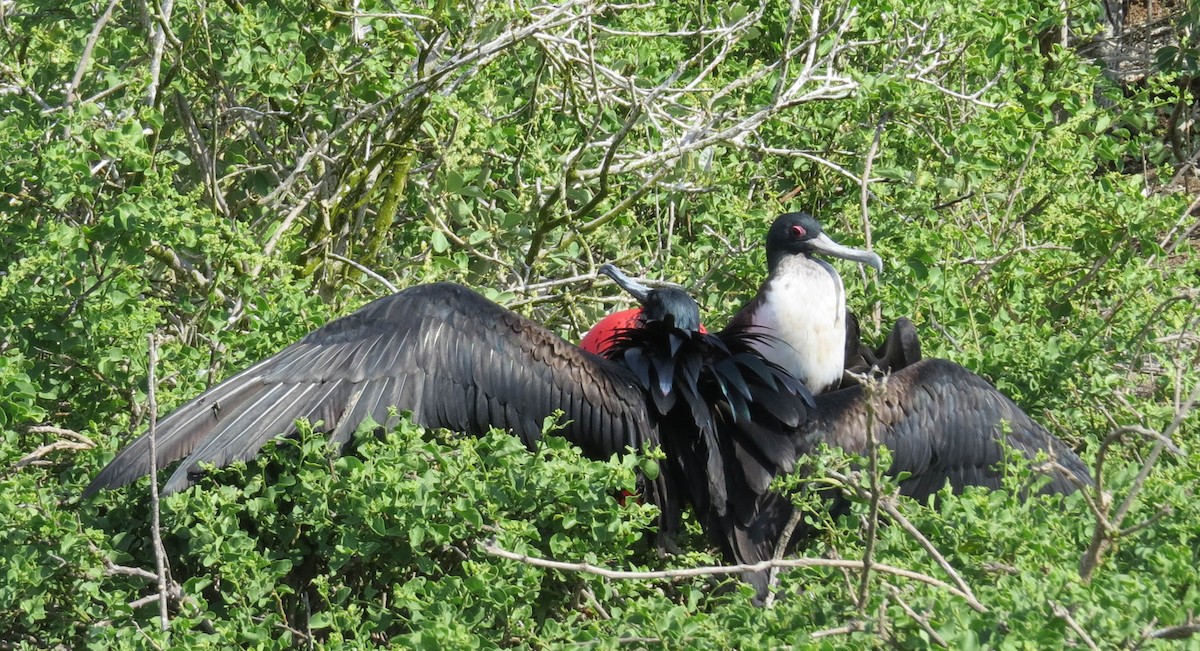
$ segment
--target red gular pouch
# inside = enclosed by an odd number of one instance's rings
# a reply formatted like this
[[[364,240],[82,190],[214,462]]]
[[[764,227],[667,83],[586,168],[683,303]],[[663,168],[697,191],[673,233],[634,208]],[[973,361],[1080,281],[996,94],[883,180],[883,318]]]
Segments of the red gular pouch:
[[[614,338],[617,333],[623,330],[635,328],[640,326],[641,308],[631,308],[607,316],[590,329],[583,337],[578,346],[588,352],[602,356],[607,349],[611,347]],[[641,501],[641,495],[627,490],[622,490],[617,500],[623,507],[627,500],[631,498]],[[707,333],[706,329],[701,324],[700,332]]]
[[[631,308],[607,316],[590,329],[583,337],[578,345],[581,349],[594,354],[603,356],[604,352],[612,346],[615,337],[620,331],[639,327],[642,308]],[[701,324],[699,331],[707,334],[706,328]]]

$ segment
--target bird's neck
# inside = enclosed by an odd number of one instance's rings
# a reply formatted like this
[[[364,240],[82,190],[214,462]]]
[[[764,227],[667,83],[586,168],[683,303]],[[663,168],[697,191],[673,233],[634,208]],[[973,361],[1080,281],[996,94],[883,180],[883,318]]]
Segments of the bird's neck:
[[[770,262],[771,273],[759,292],[762,299],[752,324],[783,341],[760,345],[759,349],[763,356],[780,365],[806,384],[813,393],[819,393],[837,384],[842,378],[845,353],[845,297],[842,281],[833,267],[824,261],[800,254],[782,256]]]

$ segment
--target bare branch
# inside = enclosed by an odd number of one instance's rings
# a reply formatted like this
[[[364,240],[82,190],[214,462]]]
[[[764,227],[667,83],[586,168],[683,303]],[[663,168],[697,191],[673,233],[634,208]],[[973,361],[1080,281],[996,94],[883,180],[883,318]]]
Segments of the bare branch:
[[[534,566],[563,571],[593,574],[615,580],[651,580],[724,575],[757,572],[774,568],[798,568],[821,567],[861,570],[865,565],[860,561],[809,558],[772,560],[751,564],[699,567],[673,570],[651,571],[629,571],[613,570],[586,563],[566,563],[512,552],[502,549],[493,542],[481,543],[481,547],[487,554],[520,562]],[[944,582],[920,573],[884,564],[873,563],[871,567],[875,571],[921,582],[946,591],[962,599],[977,612],[987,612],[986,608],[973,597]]]
[[[204,291],[211,291],[216,298],[222,302],[228,301],[225,294],[197,269],[181,258],[175,250],[168,247],[156,240],[152,240],[146,250],[147,254],[154,259],[165,265],[178,275],[189,280],[198,288]]]
[[[1089,649],[1098,651],[1098,647],[1092,639],[1073,618],[1070,611],[1065,607],[1053,601],[1048,601],[1054,615],[1064,620]]]
[[[870,486],[869,505],[862,565],[863,567],[858,590],[857,601],[860,613],[865,613],[869,586],[870,572],[874,548],[877,538],[877,531],[881,498],[880,481],[879,453],[875,435],[875,398],[881,395],[886,378],[879,380],[868,374],[864,374],[861,378],[865,398],[866,418],[865,426],[867,447],[869,462],[868,469]]]
[[[228,205],[221,190],[216,173],[215,153],[210,152],[198,127],[190,107],[181,93],[176,92],[174,96],[174,103],[179,114],[186,137],[194,159],[198,162],[204,173],[205,186],[209,193],[214,208],[226,217],[230,216]]]
[[[937,645],[945,648],[949,648],[949,644],[930,625],[928,621],[928,615],[921,615],[915,612],[909,604],[901,597],[899,589],[895,586],[889,586],[892,597],[911,619],[916,622]]]
[[[1148,632],[1146,637],[1154,639],[1166,639],[1175,640],[1186,639],[1196,635],[1200,634],[1200,623],[1193,622],[1185,624],[1157,629]]]
[[[887,124],[890,119],[890,115],[886,114],[877,123],[872,141],[867,153],[862,175],[859,181],[860,189],[860,208],[865,247],[868,251],[873,249],[872,230],[869,209],[870,188],[869,184],[874,163],[883,134]],[[882,325],[882,303],[877,300],[873,303],[872,312],[872,318],[875,329],[880,329]],[[867,265],[863,265],[860,270],[866,283]]]
[[[70,83],[67,87],[63,107],[69,109],[74,103],[84,75],[89,67],[93,50],[104,28],[110,19],[119,0],[111,0],[107,8],[94,25],[86,41],[74,74]]]
[[[51,453],[66,450],[85,450],[95,447],[94,442],[88,437],[72,430],[51,426],[35,426],[29,428],[29,432],[38,433],[55,434],[63,438],[41,446],[22,458],[4,473],[6,475],[21,468],[31,465],[43,465],[42,460]]]
[[[974,597],[973,592],[969,586],[961,576],[933,544],[897,507],[897,502],[893,496],[888,496],[884,499],[880,500],[879,505],[894,523],[900,526],[914,539],[915,539],[944,572],[951,578],[959,590]],[[827,471],[828,475],[846,487],[852,488],[856,493],[859,499],[866,500],[871,498],[862,488],[859,482],[852,477],[833,471]]]
[[[152,332],[148,337],[149,350],[148,357],[148,393],[149,423],[148,434],[150,445],[150,504],[152,512],[151,531],[157,571],[157,582],[160,611],[160,626],[163,631],[169,630],[168,607],[168,572],[165,548],[161,538],[160,505],[158,483],[157,434],[157,405],[156,394],[157,338]]]
[[[389,292],[394,293],[400,291],[397,287],[386,278],[374,271],[355,261],[335,253],[330,252],[326,255],[336,260],[352,267],[383,285]]]
[[[1146,457],[1123,502],[1112,515],[1108,514],[1109,505],[1101,492],[1101,478],[1097,478],[1097,490],[1100,507],[1096,514],[1097,519],[1091,543],[1081,558],[1079,570],[1081,578],[1086,582],[1090,580],[1095,570],[1101,562],[1104,554],[1122,534],[1135,533],[1165,515],[1163,511],[1140,524],[1122,530],[1121,526],[1134,504],[1144,484],[1162,452],[1174,448],[1172,436],[1192,411],[1200,397],[1200,382],[1185,401],[1178,407],[1172,421],[1160,434],[1137,426],[1119,427],[1107,436],[1097,461],[1098,467],[1103,464],[1105,452],[1110,443],[1117,440],[1126,433],[1137,433],[1155,440],[1154,446]]]
[[[827,629],[819,630],[809,634],[809,638],[816,639],[838,635],[844,635],[865,630],[863,624],[857,621],[853,621],[843,626]]]
[[[142,11],[147,18],[151,42],[150,81],[148,85],[146,103],[150,106],[155,106],[158,99],[158,93],[161,71],[162,60],[169,31],[169,25],[173,8],[174,0],[160,0],[156,12],[148,0],[141,0]],[[178,45],[178,40],[172,36],[173,42]]]

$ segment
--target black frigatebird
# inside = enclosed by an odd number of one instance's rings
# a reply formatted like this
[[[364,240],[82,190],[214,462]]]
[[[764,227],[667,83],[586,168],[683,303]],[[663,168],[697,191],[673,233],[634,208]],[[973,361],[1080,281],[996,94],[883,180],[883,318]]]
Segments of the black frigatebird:
[[[219,466],[251,458],[274,436],[293,433],[297,419],[306,419],[329,432],[331,445],[344,444],[365,418],[391,425],[390,407],[411,412],[414,423],[480,435],[493,427],[510,429],[531,448],[542,435],[544,418],[561,409],[566,423],[560,433],[593,459],[607,459],[616,453],[661,445],[668,457],[657,478],[646,485],[646,496],[661,507],[660,539],[675,532],[683,502],[699,503],[715,522],[709,529],[735,531],[737,527],[716,525],[762,491],[777,473],[791,471],[795,460],[794,432],[807,418],[812,396],[783,369],[762,360],[754,348],[766,335],[739,330],[717,335],[700,332],[699,307],[685,291],[672,288],[646,288],[609,266],[604,271],[642,304],[636,327],[618,332],[605,357],[586,352],[536,324],[462,286],[448,283],[423,284],[383,298],[317,329],[289,347],[218,384],[171,412],[156,425],[158,466],[184,458],[163,487],[164,494],[187,488],[202,474],[204,463]],[[150,472],[150,442],[147,434],[129,443],[93,480],[83,494],[122,486]]]

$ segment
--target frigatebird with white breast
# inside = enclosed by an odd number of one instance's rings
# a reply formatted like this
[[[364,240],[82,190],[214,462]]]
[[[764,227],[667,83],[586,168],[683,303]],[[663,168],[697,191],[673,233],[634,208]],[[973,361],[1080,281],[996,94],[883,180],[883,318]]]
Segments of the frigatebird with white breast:
[[[766,333],[758,348],[766,359],[792,371],[815,393],[816,410],[795,441],[801,457],[825,445],[867,455],[871,441],[892,450],[891,476],[908,475],[899,484],[900,493],[924,501],[949,484],[955,493],[968,486],[999,488],[1004,477],[1005,444],[1032,460],[1044,454],[1042,493],[1069,493],[1095,484],[1085,464],[1070,447],[1046,430],[986,380],[958,364],[944,359],[923,359],[914,324],[907,319],[899,319],[882,347],[874,352],[857,341],[857,323],[845,307],[844,285],[833,266],[816,256],[823,254],[864,263],[882,271],[882,261],[876,254],[835,244],[823,231],[817,220],[807,213],[790,213],[779,216],[767,232],[766,245],[769,274],[757,295],[731,319],[730,327]],[[763,493],[755,508],[756,523],[745,523],[746,530],[764,534],[758,541],[747,541],[736,560],[747,564],[769,559],[794,510],[789,499]],[[872,389],[872,396],[858,381],[842,381],[845,366],[886,380]],[[765,573],[747,577],[764,597]]]
[[[817,395],[817,418],[807,437],[856,452],[865,451],[865,398],[863,388],[855,384],[838,390],[850,348],[859,347],[859,359],[882,359],[889,378],[876,398],[878,423],[883,429],[878,439],[895,452],[893,470],[912,473],[902,488],[921,500],[939,489],[948,478],[957,489],[965,485],[999,486],[1001,454],[1000,439],[1031,457],[1046,451],[1062,468],[1051,474],[1050,492],[1068,492],[1092,481],[1080,458],[984,379],[947,359],[922,359],[914,325],[901,318],[881,350],[873,352],[854,341],[848,341],[844,286],[836,270],[819,254],[866,263],[882,271],[882,261],[876,254],[835,244],[811,215],[801,212],[781,215],[773,222],[766,236],[768,277],[758,292],[730,321],[730,329],[746,329],[768,335],[758,347],[764,358],[789,370]]]

